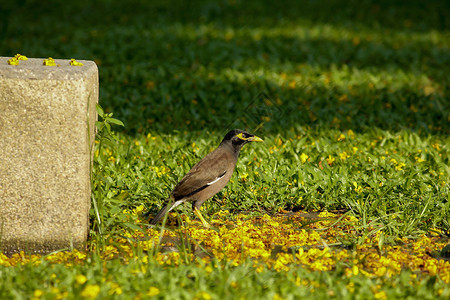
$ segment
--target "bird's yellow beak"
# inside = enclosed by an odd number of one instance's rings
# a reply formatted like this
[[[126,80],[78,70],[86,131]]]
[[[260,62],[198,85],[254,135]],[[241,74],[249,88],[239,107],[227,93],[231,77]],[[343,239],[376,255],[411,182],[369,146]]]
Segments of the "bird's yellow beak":
[[[237,135],[236,135],[239,139],[251,142],[262,142],[264,141],[260,138],[256,136],[248,137],[249,138],[244,137],[242,133],[241,133]]]
[[[254,136],[247,139],[252,142],[264,142],[263,139],[259,138],[261,137]]]

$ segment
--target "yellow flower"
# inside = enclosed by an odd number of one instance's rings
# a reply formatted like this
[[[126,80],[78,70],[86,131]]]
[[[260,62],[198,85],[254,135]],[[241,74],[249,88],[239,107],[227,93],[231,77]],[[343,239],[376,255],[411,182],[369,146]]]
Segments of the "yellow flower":
[[[108,293],[109,295],[118,294],[116,295],[121,295],[123,292],[120,286],[116,283],[111,283],[111,288],[109,292]]]
[[[326,160],[329,166],[330,164],[330,166],[334,163],[335,159],[335,158],[330,155],[329,155],[327,159],[326,157]]]
[[[145,208],[145,206],[143,205],[141,205],[135,208],[135,213],[137,214],[142,213],[142,212]]]
[[[357,193],[361,193],[362,191],[362,187],[360,186],[358,186],[357,182],[353,182],[354,189]]]
[[[210,294],[204,291],[202,292],[200,292],[200,299],[209,300],[213,299],[212,298]]]
[[[303,153],[300,155],[301,162],[304,163],[306,162],[309,157],[307,154]]]
[[[81,296],[85,298],[91,299],[95,299],[99,293],[100,291],[100,287],[97,285],[87,285],[83,290],[81,293]]]
[[[60,291],[58,288],[54,287],[52,288],[51,289],[51,293],[56,295],[54,296],[57,296],[54,298],[58,300],[63,299],[67,299],[68,295],[68,292],[66,291]]]
[[[73,66],[83,66],[83,63],[77,62],[73,57],[70,62],[70,65]]]
[[[42,291],[38,289],[36,290],[35,290],[33,294],[35,296],[33,297],[39,298],[43,295],[43,291]]]
[[[26,61],[29,59],[25,56],[20,54],[16,54],[14,58],[17,58],[15,59],[20,60]]]
[[[354,291],[354,284],[355,283],[351,282],[350,283],[346,285],[346,287],[350,293],[353,293]]]
[[[404,166],[405,167],[406,166],[405,163],[400,163],[396,165],[395,168],[397,170],[402,170]]]
[[[273,300],[283,300],[284,298],[277,294],[277,293],[273,296]]]
[[[146,89],[148,90],[152,90],[155,86],[155,82],[153,81],[147,81],[145,85],[146,85]]]
[[[10,266],[10,260],[7,256],[0,252],[0,266]]]
[[[347,94],[344,94],[340,96],[338,100],[341,102],[347,102],[349,101],[348,96]]]
[[[374,274],[378,276],[380,276],[380,277],[385,275],[387,271],[386,267],[383,266],[375,270]]]
[[[351,138],[354,138],[355,135],[353,131],[351,129],[347,131],[347,135]]]
[[[344,138],[346,138],[344,134],[340,134],[337,140],[338,141],[342,141],[346,139]]]
[[[227,32],[225,35],[225,39],[228,41],[232,39],[233,37],[233,33],[231,32]]]
[[[75,280],[77,283],[81,285],[82,284],[84,284],[87,280],[86,276],[85,276],[82,274],[78,274],[77,276],[76,274]]]
[[[245,173],[241,175],[240,179],[244,181],[245,181],[248,176],[248,173]]]
[[[16,54],[14,57],[8,60],[8,64],[11,65],[17,65],[15,66],[19,65],[19,61],[22,60],[27,60],[29,59],[25,56],[20,54]]]
[[[160,292],[160,290],[156,287],[152,287],[154,286],[150,287],[146,295],[150,297],[158,295]]]
[[[15,65],[15,66],[19,65],[19,60],[14,57],[14,58],[9,59],[8,62],[9,65]]]
[[[346,159],[350,157],[350,156],[347,152],[343,151],[345,152],[339,153],[339,155],[340,159],[345,161]]]
[[[395,169],[397,170],[401,170],[407,165],[404,163],[400,163],[395,160],[397,159],[392,158],[390,161],[391,163],[395,165]]]
[[[411,105],[409,109],[414,112],[418,112],[419,110],[413,105]]]
[[[375,299],[387,299],[387,296],[385,292],[384,291],[380,291],[375,293],[374,294]]]
[[[56,66],[56,64],[53,58],[51,57],[47,58],[49,59],[44,59],[43,64],[43,65],[48,66]]]
[[[421,163],[421,162],[425,161],[425,160],[421,158],[416,156],[415,159],[415,160],[417,163]]]
[[[433,86],[429,85],[426,85],[428,86],[423,87],[423,89],[425,96],[428,96],[434,93],[436,90]]]
[[[258,273],[260,273],[264,271],[264,265],[263,264],[259,264],[256,268],[255,272],[256,271]]]
[[[435,143],[431,145],[433,148],[439,151],[440,151],[440,147],[439,143]]]

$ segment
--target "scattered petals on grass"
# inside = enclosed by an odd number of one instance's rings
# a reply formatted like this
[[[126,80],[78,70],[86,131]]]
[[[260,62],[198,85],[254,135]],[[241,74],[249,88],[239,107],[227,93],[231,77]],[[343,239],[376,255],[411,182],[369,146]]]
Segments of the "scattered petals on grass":
[[[301,162],[304,163],[308,160],[309,156],[307,154],[303,153],[300,155]]]
[[[100,287],[97,285],[87,285],[83,290],[81,293],[81,296],[87,299],[95,299],[99,293],[100,291]]]
[[[448,241],[443,241],[440,235],[431,233],[418,239],[401,238],[397,245],[384,245],[381,251],[377,248],[383,236],[380,231],[365,238],[361,244],[349,249],[341,243],[348,235],[358,236],[362,234],[356,230],[359,223],[357,218],[350,216],[342,216],[324,211],[311,218],[309,213],[301,212],[272,216],[265,215],[251,218],[243,214],[234,216],[221,212],[212,216],[211,223],[217,230],[203,228],[199,221],[190,219],[186,216],[182,216],[184,224],[180,227],[170,226],[166,229],[159,248],[164,251],[157,252],[154,258],[161,266],[176,266],[197,261],[201,257],[207,273],[213,272],[214,266],[210,265],[212,258],[231,262],[236,266],[253,259],[255,271],[260,272],[266,268],[282,272],[301,266],[312,271],[320,271],[325,272],[335,270],[338,264],[347,266],[344,273],[348,277],[364,275],[370,278],[388,278],[407,270],[418,276],[419,280],[431,276],[437,276],[446,283],[450,283],[450,261],[434,257],[430,254],[444,248]],[[152,227],[141,231],[136,230],[134,234],[124,234],[124,237],[131,237],[136,241],[131,246],[128,239],[122,238],[110,241],[115,245],[108,245],[103,249],[102,256],[107,260],[119,257],[125,261],[134,259],[132,247],[138,247],[145,251],[153,251],[158,244],[160,232]],[[75,250],[71,252],[60,252],[44,257],[48,261],[67,265],[82,264],[88,255]],[[22,252],[8,257],[0,253],[0,265],[7,266],[30,263],[37,265],[42,258],[38,255],[27,255]],[[193,242],[193,251],[186,253],[178,252],[180,248],[180,234]],[[100,293],[97,285],[86,285],[82,291],[86,299]],[[81,285],[87,282],[86,276],[80,274],[75,277],[75,281]],[[148,290],[147,295],[157,295],[160,291],[155,286]],[[140,217],[141,207],[126,213]],[[110,292],[120,294],[121,290],[119,286],[113,286]],[[173,224],[175,213],[171,213],[167,224]],[[374,292],[374,296],[384,299],[382,293]],[[143,256],[142,263],[147,264],[149,257]],[[139,268],[136,273],[142,272]]]
[[[76,282],[81,285],[85,283],[87,280],[86,276],[82,275],[83,274],[78,274],[75,278]]]
[[[151,286],[153,287],[150,287],[147,293],[145,294],[150,297],[158,295],[160,292],[159,288],[155,287]]]
[[[326,160],[328,164],[328,165],[332,166],[335,161],[335,158],[330,155],[329,155],[327,159],[326,157]]]
[[[109,295],[114,295],[112,294],[121,295],[123,293],[122,288],[116,283],[110,283],[110,288]]]
[[[36,290],[35,290],[33,294],[35,298],[39,298],[43,295],[43,291],[38,289]]]

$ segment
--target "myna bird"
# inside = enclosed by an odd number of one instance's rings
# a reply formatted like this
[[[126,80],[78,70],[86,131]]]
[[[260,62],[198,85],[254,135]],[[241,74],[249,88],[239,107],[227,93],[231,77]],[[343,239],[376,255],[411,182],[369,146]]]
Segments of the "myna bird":
[[[256,136],[242,130],[235,129],[227,133],[217,149],[207,155],[200,161],[184,176],[171,193],[168,204],[158,212],[150,223],[154,225],[158,223],[167,213],[180,204],[187,201],[192,202],[192,206],[195,214],[201,221],[206,228],[210,226],[200,213],[199,208],[205,201],[212,197],[225,187],[229,181],[235,168],[240,151],[242,146],[250,142],[262,142],[263,140]]]

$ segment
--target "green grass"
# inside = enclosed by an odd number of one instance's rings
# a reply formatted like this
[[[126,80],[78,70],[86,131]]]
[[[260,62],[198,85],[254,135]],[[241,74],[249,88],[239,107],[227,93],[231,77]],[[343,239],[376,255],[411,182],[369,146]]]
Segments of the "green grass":
[[[436,299],[435,295],[428,294],[431,290],[446,289],[444,285],[431,278],[422,282],[411,281],[408,271],[393,279],[370,279],[364,276],[356,276],[350,279],[343,277],[343,266],[339,266],[335,272],[309,272],[301,268],[287,272],[278,272],[267,270],[257,274],[250,262],[233,268],[227,263],[218,264],[210,270],[190,265],[181,265],[176,268],[163,268],[157,264],[142,265],[137,261],[124,266],[119,260],[104,262],[94,259],[81,266],[75,266],[68,268],[62,265],[45,263],[38,266],[21,266],[2,270],[1,296],[5,299],[17,298],[22,299],[28,298],[25,291],[32,291],[27,295],[31,296],[35,290],[48,291],[44,299],[57,299],[61,297],[69,299],[79,299],[86,285],[100,285],[99,299],[132,299],[136,296],[146,300],[150,287],[159,287],[160,291],[159,297],[169,299],[191,299],[195,296],[199,299],[237,299],[241,298],[276,299],[277,295],[289,299],[314,299],[327,297],[349,299],[360,298],[364,299],[373,298],[373,290],[383,291],[392,299],[418,298],[429,299]],[[87,280],[86,284],[80,284],[76,278],[77,274],[84,274]],[[350,285],[354,292],[348,291]],[[122,287],[118,292],[117,286]],[[37,280],[28,280],[33,277]]]
[[[204,204],[207,214],[211,214],[220,210],[243,211],[276,213],[279,209],[294,210],[347,210],[361,219],[364,225],[376,221],[393,238],[401,236],[418,236],[432,228],[449,229],[448,179],[450,175],[448,164],[449,155],[448,140],[430,136],[422,137],[409,131],[400,131],[393,134],[387,131],[372,130],[338,141],[341,132],[335,130],[306,130],[297,137],[290,131],[285,132],[285,140],[279,136],[265,136],[265,145],[247,145],[243,150],[234,176],[227,189],[219,193],[214,199]],[[143,204],[150,209],[161,206],[162,202],[176,183],[193,164],[213,149],[219,142],[216,132],[199,134],[186,133],[183,139],[164,135],[127,139],[124,135],[112,155],[108,155],[102,160],[114,159],[102,166],[103,185],[104,193],[109,190],[111,200],[120,199],[120,206],[136,207]],[[301,154],[309,155],[307,161],[301,163]],[[344,151],[349,157],[344,160],[340,157]],[[127,195],[127,201],[122,201],[122,197],[115,194]],[[331,156],[334,161],[330,167],[327,160]],[[187,203],[185,212],[190,213],[191,208]],[[191,141],[196,141],[193,148]]]
[[[450,6],[444,1],[410,1],[407,6],[400,1],[289,1],[277,4],[272,1],[189,1],[189,5],[171,1],[31,1],[10,1],[0,5],[0,56],[12,56],[18,53],[31,57],[90,59],[98,62],[100,78],[100,102],[103,108],[125,123],[125,127],[115,127],[118,142],[104,139],[93,169],[93,196],[96,206],[91,209],[91,249],[108,245],[110,238],[136,228],[136,223],[124,214],[122,210],[142,205],[155,212],[179,179],[201,158],[216,147],[228,129],[240,128],[252,131],[266,141],[262,144],[245,146],[230,184],[212,200],[204,204],[204,216],[223,210],[257,216],[266,213],[273,214],[283,210],[333,211],[344,212],[360,219],[358,231],[362,236],[372,234],[371,229],[376,228],[385,234],[385,243],[393,245],[398,237],[416,238],[438,228],[447,240],[450,232],[450,137],[450,78]],[[311,272],[301,268],[284,274],[269,270],[257,274],[249,265],[217,267],[207,275],[205,269],[194,264],[163,268],[151,261],[144,271],[137,276],[133,270],[140,267],[139,261],[124,264],[118,259],[103,263],[94,252],[85,264],[69,268],[44,262],[38,266],[0,267],[0,297],[5,298],[29,298],[36,289],[50,292],[43,297],[52,300],[51,287],[58,287],[55,297],[66,290],[69,298],[77,298],[82,290],[75,280],[76,274],[85,274],[90,284],[100,284],[104,278],[121,286],[123,295],[107,295],[110,288],[102,285],[100,297],[132,298],[140,293],[144,296],[150,286],[158,287],[162,298],[200,298],[202,290],[214,298],[310,297],[371,298],[374,290],[384,290],[389,298],[438,298],[445,284],[438,277],[410,283],[410,275],[403,273],[392,279],[357,277],[342,278],[340,267],[330,272]],[[318,287],[296,287],[297,276],[319,283]],[[360,236],[349,236],[346,243],[359,244]],[[176,210],[192,216],[190,204]],[[228,288],[233,280],[240,283],[231,295]],[[356,286],[351,294],[348,284]]]

